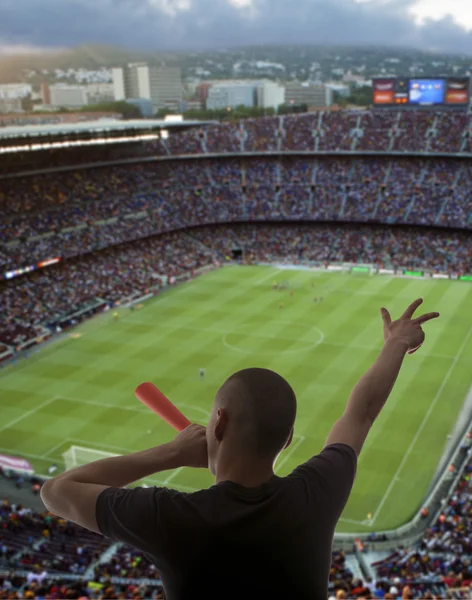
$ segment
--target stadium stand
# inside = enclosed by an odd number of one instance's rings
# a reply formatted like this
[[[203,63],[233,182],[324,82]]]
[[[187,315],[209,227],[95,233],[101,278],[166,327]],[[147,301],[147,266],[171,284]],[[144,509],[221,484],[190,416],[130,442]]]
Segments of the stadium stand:
[[[14,590],[22,595],[9,596],[0,593],[0,598],[41,597],[40,589],[45,593],[54,586],[77,591],[81,585],[81,596],[98,598],[160,597],[161,590],[158,571],[146,558],[125,545],[111,543],[103,538],[47,513],[40,513],[10,503],[5,498],[0,508],[0,568],[5,574],[0,579],[2,593]],[[451,498],[445,502],[438,518],[413,548],[398,550],[387,557],[370,565],[373,576],[361,578],[354,575],[343,552],[337,551],[333,553],[329,590],[337,598],[451,598],[469,598],[472,584],[471,547],[470,539],[472,503],[472,457],[468,449],[468,462]],[[95,589],[85,589],[84,579],[80,575],[98,583],[101,595],[97,597]],[[30,571],[29,575],[16,577],[13,573]],[[36,573],[40,581],[34,584],[32,573]],[[78,576],[68,580],[63,578],[70,575]],[[60,575],[65,581],[56,581]],[[70,594],[62,597],[80,597]],[[142,579],[141,587],[135,582]],[[143,595],[144,587],[149,595]],[[30,590],[34,595],[25,595]]]
[[[0,195],[0,235],[0,270],[5,271],[57,256],[67,257],[181,227],[233,221],[269,220],[354,221],[436,226],[471,229],[472,219],[470,180],[468,166],[458,159],[361,159],[345,158],[249,159],[245,158],[143,164],[126,167],[111,167],[4,181]]]
[[[429,153],[468,154],[471,150],[471,115],[463,112],[409,111],[388,111],[352,110],[354,111],[326,112],[259,118],[203,127],[199,129],[193,129],[164,138],[138,143],[128,143],[101,147],[73,148],[66,152],[52,148],[45,151],[5,154],[0,165],[0,171],[9,174],[30,169],[48,168],[103,161],[135,158],[214,154],[275,152],[282,151],[338,153],[343,152],[366,152]]]
[[[373,263],[395,267],[403,265],[411,269],[426,268],[439,271],[472,272],[472,238],[467,232],[441,233],[429,230],[388,228],[359,225],[259,225],[214,226],[164,234],[115,246],[124,231],[115,229],[115,235],[109,248],[69,260],[61,264],[0,283],[0,341],[7,345],[16,345],[38,335],[37,326],[57,323],[62,316],[79,310],[97,298],[110,305],[134,294],[146,295],[158,282],[157,277],[176,277],[225,259],[233,247],[245,247],[247,261],[276,261],[297,264],[306,261],[332,261]],[[84,250],[84,237],[77,244],[76,255]],[[148,234],[152,231],[134,228],[130,232]]]
[[[48,168],[53,172],[0,180],[0,273],[59,257],[59,264],[0,282],[0,355],[71,322],[74,314],[92,305],[82,318],[131,297],[159,292],[164,280],[191,277],[197,269],[226,261],[234,248],[242,248],[245,262],[361,262],[394,268],[425,269],[446,273],[472,273],[472,194],[469,161],[457,154],[471,152],[470,115],[464,113],[351,111],[270,117],[190,130],[168,138],[140,144],[6,155],[0,172],[9,173]],[[4,501],[0,509],[0,598],[163,598],[158,572],[145,558],[127,547],[111,543],[48,514],[38,512]],[[363,569],[342,552],[333,553],[329,592],[335,598],[471,598],[472,571],[470,535],[472,462],[471,457],[452,497],[446,501],[437,519],[414,547],[400,548]],[[414,153],[456,154],[452,156],[418,155]],[[79,167],[107,160],[108,165]]]

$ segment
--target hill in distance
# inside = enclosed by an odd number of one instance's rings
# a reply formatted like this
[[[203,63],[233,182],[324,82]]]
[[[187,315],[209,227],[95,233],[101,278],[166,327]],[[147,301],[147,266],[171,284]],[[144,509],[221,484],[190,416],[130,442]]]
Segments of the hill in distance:
[[[457,66],[465,71],[470,68],[470,57],[447,54],[438,54],[411,48],[361,46],[281,45],[263,45],[177,53],[151,51],[147,52],[120,46],[100,44],[87,44],[72,48],[29,53],[0,55],[0,83],[19,82],[24,80],[24,70],[84,69],[95,70],[121,65],[131,62],[145,61],[152,64],[164,61],[182,66],[184,76],[192,73],[197,65],[213,65],[212,76],[218,78],[231,77],[233,73],[233,63],[240,61],[270,61],[284,64],[289,72],[305,76],[313,62],[317,62],[325,74],[329,74],[332,68],[341,66],[347,69],[364,64],[367,76],[378,73],[378,69],[384,66],[389,71],[393,70],[392,58],[396,59],[396,69],[401,75],[411,72],[410,67],[421,64],[436,75],[438,70],[434,65],[434,61],[441,61],[440,74],[455,74]]]
[[[117,46],[93,44],[67,49],[63,49],[55,51],[36,52],[31,54],[23,53],[23,54],[0,56],[0,82],[4,83],[21,81],[23,70],[32,69],[36,70],[45,69],[51,70],[56,69],[74,69],[83,68],[92,70],[124,64],[130,62],[147,61],[156,60],[156,55]]]

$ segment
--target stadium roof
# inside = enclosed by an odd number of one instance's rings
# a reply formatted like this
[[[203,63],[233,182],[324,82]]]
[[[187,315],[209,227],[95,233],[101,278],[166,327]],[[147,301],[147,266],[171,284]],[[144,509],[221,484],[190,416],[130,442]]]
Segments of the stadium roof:
[[[54,136],[84,133],[99,134],[134,130],[137,132],[143,130],[167,129],[167,130],[215,124],[215,121],[181,120],[143,119],[129,120],[102,119],[94,121],[85,121],[73,123],[46,124],[34,125],[21,125],[0,127],[0,139],[27,137]]]

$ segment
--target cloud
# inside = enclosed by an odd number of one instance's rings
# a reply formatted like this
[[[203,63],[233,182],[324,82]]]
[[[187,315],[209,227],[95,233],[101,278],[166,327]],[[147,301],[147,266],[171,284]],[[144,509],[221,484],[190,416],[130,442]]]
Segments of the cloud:
[[[469,30],[472,30],[472,4],[466,0],[447,0],[447,3],[443,0],[416,0],[410,11],[417,23],[421,24],[426,22],[430,19],[435,20],[440,20],[449,16],[455,24],[462,26]]]
[[[240,45],[289,43],[378,44],[388,44],[469,53],[472,48],[472,2],[462,0],[418,0],[290,0],[40,0],[0,0],[0,46],[62,47],[90,42],[109,43],[150,50],[170,50],[226,47]]]

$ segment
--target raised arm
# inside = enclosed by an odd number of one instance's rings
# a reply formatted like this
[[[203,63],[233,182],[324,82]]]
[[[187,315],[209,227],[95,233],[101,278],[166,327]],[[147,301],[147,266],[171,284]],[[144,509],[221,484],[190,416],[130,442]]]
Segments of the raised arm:
[[[439,313],[435,312],[426,314],[417,318],[412,318],[415,311],[422,304],[423,300],[419,298],[409,306],[400,319],[392,322],[389,312],[385,308],[381,309],[384,328],[384,338],[385,344],[376,361],[372,366],[361,378],[352,390],[343,416],[336,422],[328,436],[326,444],[343,443],[353,448],[358,456],[371,427],[389,397],[399,373],[406,354],[411,354],[420,348],[425,338],[422,326],[427,321],[439,317]]]

